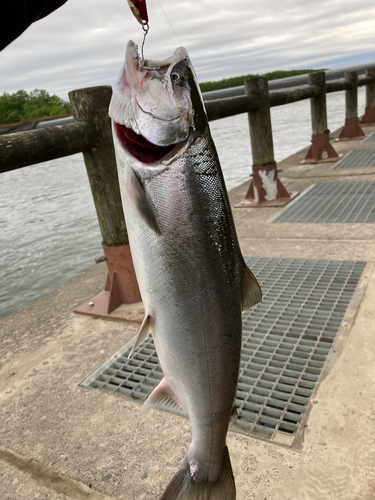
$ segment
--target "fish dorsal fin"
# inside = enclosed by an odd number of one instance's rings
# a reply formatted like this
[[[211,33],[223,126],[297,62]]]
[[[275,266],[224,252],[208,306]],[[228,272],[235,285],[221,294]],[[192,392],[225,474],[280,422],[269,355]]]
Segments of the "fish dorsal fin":
[[[152,208],[147,198],[143,187],[140,181],[135,172],[131,168],[129,183],[128,188],[128,192],[130,197],[133,201],[136,208],[142,219],[156,234],[160,235],[161,232],[154,213]]]
[[[258,303],[262,300],[262,292],[260,287],[255,277],[251,271],[244,262],[244,266],[242,278],[242,310],[249,308]]]
[[[128,357],[130,358],[133,354],[135,349],[145,340],[146,340],[149,335],[151,332],[151,316],[147,315],[143,320],[139,331],[137,335],[134,339],[132,339],[134,342],[130,353]]]
[[[183,407],[175,394],[164,377],[145,402],[142,407],[142,411],[146,411],[152,408],[157,409],[164,410],[180,414],[186,415],[186,411]]]

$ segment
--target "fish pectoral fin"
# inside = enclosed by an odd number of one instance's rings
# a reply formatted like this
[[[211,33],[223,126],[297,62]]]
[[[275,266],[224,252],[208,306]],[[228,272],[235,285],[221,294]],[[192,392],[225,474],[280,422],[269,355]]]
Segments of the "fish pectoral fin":
[[[123,348],[122,353],[124,355],[128,352],[132,351],[136,342],[137,338],[138,335],[135,335],[131,340],[127,342]],[[127,356],[130,357],[130,354]]]
[[[237,419],[238,415],[238,410],[236,406],[233,406],[230,417],[230,422],[233,422]]]
[[[244,262],[244,266],[242,280],[242,311],[258,303],[262,300],[262,292],[260,287],[255,277],[251,271]]]
[[[128,357],[130,358],[133,354],[135,349],[145,340],[146,340],[149,335],[151,332],[151,316],[147,315],[143,320],[139,331],[137,335],[133,338],[131,342],[133,343],[131,351]]]
[[[145,402],[142,407],[142,411],[146,411],[150,409],[157,409],[164,410],[181,414],[186,415],[186,411],[181,404],[179,400],[173,391],[164,377],[158,385],[153,391]]]
[[[128,190],[129,195],[142,219],[156,234],[160,235],[161,233],[159,226],[152,208],[147,198],[143,187],[140,181],[135,172],[131,169],[130,177],[129,181]]]

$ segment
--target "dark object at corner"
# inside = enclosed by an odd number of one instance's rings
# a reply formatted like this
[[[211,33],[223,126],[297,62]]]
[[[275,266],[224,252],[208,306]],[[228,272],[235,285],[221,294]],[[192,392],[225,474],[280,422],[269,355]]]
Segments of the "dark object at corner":
[[[18,37],[33,23],[45,17],[66,3],[67,0],[6,0],[2,2],[2,12],[0,18],[0,52],[8,45]]]

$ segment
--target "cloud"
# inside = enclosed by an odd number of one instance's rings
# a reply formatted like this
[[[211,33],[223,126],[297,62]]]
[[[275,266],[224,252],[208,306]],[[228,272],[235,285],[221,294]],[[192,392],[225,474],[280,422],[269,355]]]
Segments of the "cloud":
[[[183,1],[159,0],[179,38],[189,52],[200,80],[216,79],[249,73],[259,73],[279,69],[339,67],[348,63],[359,64],[370,61],[374,40],[375,5],[369,0],[310,0],[307,8],[305,0],[264,0],[260,2],[253,0],[189,0]],[[41,87],[66,99],[69,90],[82,87],[114,83],[121,67],[127,40],[132,39],[141,45],[142,29],[133,17],[125,0],[69,0],[66,4],[46,18],[34,24],[19,38],[0,53],[0,91],[12,92],[22,88],[29,90]],[[157,0],[148,0],[150,30],[145,47],[145,57],[160,59],[170,55],[179,43]]]

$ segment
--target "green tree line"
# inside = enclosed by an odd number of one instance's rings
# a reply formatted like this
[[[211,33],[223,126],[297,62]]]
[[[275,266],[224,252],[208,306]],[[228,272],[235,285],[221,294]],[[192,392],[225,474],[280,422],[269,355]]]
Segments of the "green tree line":
[[[36,89],[29,93],[23,89],[11,94],[4,92],[0,97],[0,124],[15,123],[26,120],[30,120],[45,117],[56,117],[71,114],[71,108],[69,103],[55,95],[50,95],[46,90]]]
[[[263,74],[251,74],[240,76],[223,79],[219,81],[213,81],[201,82],[200,85],[201,91],[204,92],[234,87],[243,85],[245,79],[257,76],[266,76],[268,80],[272,80],[294,76],[311,73],[324,70],[303,69],[299,70],[291,70],[285,71],[279,70]]]

